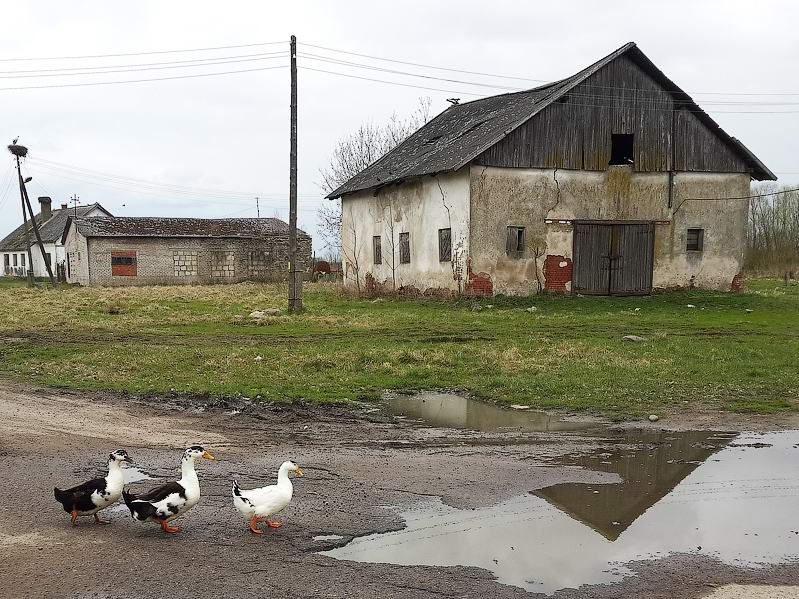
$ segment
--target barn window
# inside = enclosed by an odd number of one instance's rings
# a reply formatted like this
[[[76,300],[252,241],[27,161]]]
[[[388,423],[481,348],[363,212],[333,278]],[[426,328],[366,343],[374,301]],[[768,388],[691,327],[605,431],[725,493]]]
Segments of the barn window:
[[[373,261],[375,265],[382,264],[382,251],[381,236],[377,235],[373,237]]]
[[[111,252],[111,264],[112,276],[137,276],[137,255],[135,251],[121,251],[119,252]]]
[[[696,228],[692,229],[687,229],[687,245],[686,247],[687,251],[703,251],[703,245],[704,229]]]
[[[444,229],[439,229],[438,233],[439,251],[439,262],[447,262],[451,261],[452,251],[451,228],[446,228]]]
[[[521,258],[524,252],[525,242],[525,228],[516,226],[507,226],[506,252],[509,257],[516,258]]]
[[[610,165],[631,165],[634,163],[633,142],[633,134],[611,134],[611,154]]]
[[[410,246],[409,233],[405,232],[399,234],[399,247],[400,263],[406,264],[411,262]]]

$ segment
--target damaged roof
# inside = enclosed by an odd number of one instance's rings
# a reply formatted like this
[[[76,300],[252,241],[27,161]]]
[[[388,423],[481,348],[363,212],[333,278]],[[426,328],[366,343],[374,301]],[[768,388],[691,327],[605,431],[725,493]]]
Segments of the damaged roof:
[[[458,170],[501,140],[518,127],[612,61],[626,54],[654,78],[684,106],[719,136],[750,166],[754,178],[761,180],[776,180],[776,176],[739,141],[728,134],[684,92],[662,73],[637,47],[635,43],[629,42],[612,53],[568,78],[528,90],[492,96],[449,107],[418,130],[392,150],[329,194],[327,198],[337,198],[349,193],[376,188],[416,177]]]
[[[109,216],[112,215],[98,203],[88,205],[66,208],[53,209],[51,217],[46,222],[41,222],[41,213],[36,215],[36,220],[43,243],[51,243],[59,241],[62,237],[69,218],[77,212],[79,218],[98,208]],[[22,224],[0,241],[0,251],[26,251],[25,234],[25,226]],[[32,246],[36,241],[35,236],[31,228],[30,237]]]
[[[228,238],[261,238],[276,234],[281,235],[289,233],[289,225],[280,219],[272,218],[243,218],[221,219],[179,218],[154,217],[79,217],[69,219],[75,223],[78,231],[85,237],[136,237],[159,238],[191,237]],[[298,235],[307,237],[306,233],[298,229]],[[66,228],[64,232],[65,238],[67,233]]]

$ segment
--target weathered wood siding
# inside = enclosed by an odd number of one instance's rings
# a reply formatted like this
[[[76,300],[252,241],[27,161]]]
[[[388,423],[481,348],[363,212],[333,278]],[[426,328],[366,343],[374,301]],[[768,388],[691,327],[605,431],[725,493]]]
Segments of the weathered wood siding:
[[[683,109],[673,113],[674,105],[671,95],[627,56],[621,56],[592,75],[557,102],[549,106],[478,157],[475,163],[486,166],[529,168],[557,168],[601,171],[607,168],[611,151],[611,134],[634,134],[635,171],[651,172],[671,170],[672,157],[672,129],[676,140],[675,162],[677,171],[748,172],[747,165],[712,131],[692,113]]]

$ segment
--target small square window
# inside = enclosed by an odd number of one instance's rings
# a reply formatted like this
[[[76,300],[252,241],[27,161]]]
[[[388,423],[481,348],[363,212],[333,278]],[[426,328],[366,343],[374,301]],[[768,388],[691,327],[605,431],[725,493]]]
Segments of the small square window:
[[[611,134],[611,157],[608,165],[632,165],[634,162],[634,154],[633,150],[634,146],[634,139],[632,134]]]
[[[405,232],[399,234],[399,247],[400,263],[405,264],[410,263],[411,259],[410,248],[409,233]]]
[[[506,252],[509,257],[516,258],[520,258],[523,256],[525,244],[525,228],[516,226],[507,226]]]
[[[382,247],[381,236],[377,235],[373,237],[373,262],[376,266],[382,264]]]
[[[111,264],[112,276],[137,276],[137,256],[135,251],[131,252],[111,252]]]
[[[694,228],[696,229],[687,229],[687,245],[686,247],[687,251],[703,251],[703,245],[704,229]]]
[[[439,239],[439,262],[451,262],[452,252],[451,228],[447,228],[445,229],[439,229],[438,233]]]

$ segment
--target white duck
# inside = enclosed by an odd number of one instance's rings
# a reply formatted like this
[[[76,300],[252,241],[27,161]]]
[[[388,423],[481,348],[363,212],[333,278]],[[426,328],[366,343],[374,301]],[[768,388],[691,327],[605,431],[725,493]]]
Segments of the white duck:
[[[234,505],[238,510],[249,522],[249,530],[256,534],[264,534],[257,526],[258,521],[265,521],[270,528],[279,528],[282,524],[269,519],[284,509],[291,501],[293,494],[293,487],[289,474],[294,473],[298,476],[303,476],[302,469],[290,461],[286,461],[281,466],[278,473],[278,483],[274,485],[247,490],[242,490],[234,479],[232,492]]]
[[[169,526],[168,522],[184,514],[198,503],[200,498],[200,491],[199,482],[194,463],[199,457],[213,461],[214,457],[201,446],[192,446],[185,450],[181,463],[182,477],[179,481],[167,483],[140,495],[135,495],[127,491],[122,491],[122,496],[133,518],[140,521],[149,521],[158,522],[164,532],[171,533],[177,532],[178,528]]]

